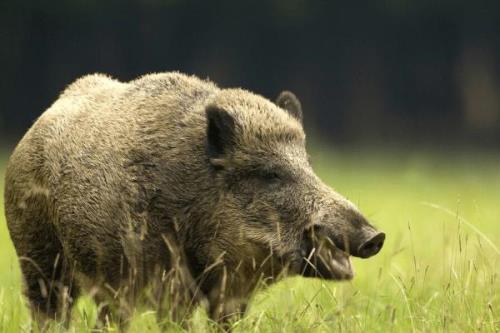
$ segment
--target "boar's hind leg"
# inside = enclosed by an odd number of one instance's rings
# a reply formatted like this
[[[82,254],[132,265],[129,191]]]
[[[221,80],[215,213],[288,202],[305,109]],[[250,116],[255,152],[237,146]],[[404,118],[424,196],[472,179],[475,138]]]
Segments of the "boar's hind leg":
[[[47,324],[46,318],[61,320],[68,324],[71,307],[79,294],[79,288],[74,284],[73,273],[63,254],[61,243],[56,235],[53,225],[44,218],[48,216],[43,204],[35,197],[31,197],[27,201],[24,209],[8,215],[10,233],[18,255],[25,284],[25,293],[30,303],[33,318],[42,327]]]
[[[49,233],[44,234],[32,235],[26,235],[26,238],[31,238],[32,242],[26,253],[20,254],[21,267],[25,280],[26,286],[26,294],[30,302],[33,317],[41,323],[47,318],[64,321],[66,325],[69,323],[71,307],[76,299],[79,295],[79,290],[78,286],[74,284],[73,273],[65,259],[62,253],[62,249],[58,240]]]

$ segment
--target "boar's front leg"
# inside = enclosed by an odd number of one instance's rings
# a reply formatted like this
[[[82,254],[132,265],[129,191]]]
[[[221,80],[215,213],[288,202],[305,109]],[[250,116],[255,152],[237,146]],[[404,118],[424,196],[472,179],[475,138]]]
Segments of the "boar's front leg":
[[[208,294],[209,308],[209,315],[212,320],[220,325],[222,329],[229,330],[232,324],[244,315],[247,307],[248,297],[242,291],[246,289],[240,282],[238,278],[233,274],[229,273],[225,266],[224,266],[218,275],[217,283]]]
[[[154,294],[158,298],[150,300],[152,304],[157,310],[157,319],[160,326],[167,328],[170,320],[187,328],[189,318],[196,306],[203,302],[205,298],[204,294],[199,288],[188,267],[186,256],[179,243],[175,234],[163,234],[162,237],[169,252],[170,258],[170,267],[156,272],[153,285]]]

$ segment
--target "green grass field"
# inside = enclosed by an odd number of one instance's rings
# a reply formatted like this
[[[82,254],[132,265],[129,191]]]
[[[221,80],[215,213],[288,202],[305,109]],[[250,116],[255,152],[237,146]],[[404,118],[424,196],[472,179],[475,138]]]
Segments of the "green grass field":
[[[314,167],[322,179],[357,204],[369,219],[387,234],[386,245],[380,254],[368,260],[354,259],[356,275],[353,281],[345,283],[325,282],[313,279],[295,278],[288,279],[258,293],[251,303],[248,315],[234,326],[234,332],[262,331],[268,332],[500,332],[500,154],[471,152],[467,153],[397,152],[352,149],[348,151],[333,151],[329,153],[312,153]],[[5,225],[2,203],[0,201],[0,332],[30,331],[31,320],[21,292],[21,278],[15,253]],[[74,309],[70,332],[90,331],[94,324],[96,311],[93,302],[84,296]],[[130,332],[158,332],[154,312],[138,308],[130,327]],[[197,311],[192,320],[193,332],[212,331],[203,311]],[[65,331],[59,324],[52,327],[53,332]],[[3,182],[3,162],[0,173]]]

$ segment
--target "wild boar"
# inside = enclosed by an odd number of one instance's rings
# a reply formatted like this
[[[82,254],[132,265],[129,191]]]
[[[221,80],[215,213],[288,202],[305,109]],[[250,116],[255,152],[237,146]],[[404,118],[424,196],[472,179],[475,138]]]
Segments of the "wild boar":
[[[353,278],[350,255],[366,258],[379,253],[386,236],[371,226],[354,205],[322,182],[311,168],[306,151],[300,101],[291,93],[283,91],[275,103],[243,89],[222,89],[209,81],[178,73],[149,74],[125,84],[102,74],[85,76],[72,83],[51,107],[41,115],[17,146],[8,163],[5,185],[5,204],[8,227],[20,261],[27,296],[34,316],[42,321],[46,318],[69,319],[69,311],[82,290],[89,292],[103,305],[101,314],[123,318],[129,315],[138,301],[146,301],[156,307],[161,318],[167,309],[174,320],[182,321],[199,301],[208,304],[208,313],[215,321],[227,323],[233,315],[243,315],[250,295],[260,281],[270,284],[285,276],[300,275],[340,280]]]

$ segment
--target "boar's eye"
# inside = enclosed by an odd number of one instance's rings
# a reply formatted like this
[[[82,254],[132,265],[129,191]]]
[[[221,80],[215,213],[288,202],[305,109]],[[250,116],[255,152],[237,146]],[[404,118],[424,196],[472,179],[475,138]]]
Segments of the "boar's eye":
[[[259,175],[261,179],[267,183],[275,183],[281,180],[281,179],[280,175],[276,172],[272,171],[266,171],[264,172],[263,172]]]
[[[268,169],[253,169],[252,171],[246,174],[249,178],[254,180],[265,184],[272,185],[276,184],[280,182],[284,179],[283,175],[279,172]]]

